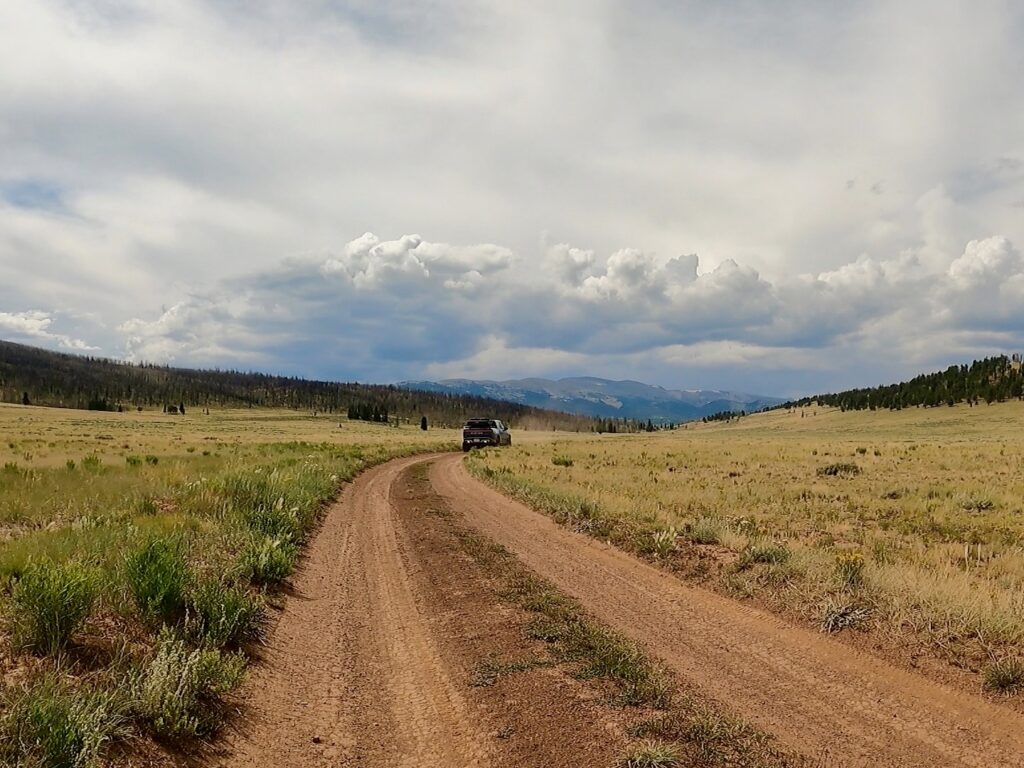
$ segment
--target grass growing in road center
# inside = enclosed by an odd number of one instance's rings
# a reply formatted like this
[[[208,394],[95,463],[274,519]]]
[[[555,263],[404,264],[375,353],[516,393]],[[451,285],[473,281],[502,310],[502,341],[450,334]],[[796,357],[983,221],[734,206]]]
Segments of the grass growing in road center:
[[[553,661],[565,665],[574,676],[597,684],[612,706],[631,708],[636,716],[644,718],[629,735],[636,740],[622,757],[619,766],[646,768],[650,766],[709,768],[740,766],[747,768],[805,768],[811,764],[800,756],[787,754],[775,748],[768,736],[723,713],[693,691],[680,691],[670,672],[647,655],[642,647],[592,619],[577,602],[531,571],[507,549],[460,523],[440,498],[430,490],[427,475],[429,464],[414,466],[408,471],[431,508],[446,507],[442,518],[449,522],[455,542],[494,579],[497,595],[533,616],[526,630],[531,638],[545,643]],[[471,684],[490,685],[500,676],[540,665],[543,660],[528,658],[502,663],[489,661],[479,666]]]

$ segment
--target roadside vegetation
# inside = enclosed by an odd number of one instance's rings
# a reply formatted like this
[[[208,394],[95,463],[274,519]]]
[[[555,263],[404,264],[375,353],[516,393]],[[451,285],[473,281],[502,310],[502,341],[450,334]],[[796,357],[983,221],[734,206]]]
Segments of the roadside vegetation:
[[[222,722],[255,648],[264,636],[280,586],[287,580],[327,504],[346,481],[368,465],[419,450],[453,447],[450,433],[331,422],[292,412],[240,411],[172,418],[146,414],[91,414],[1,406],[0,487],[0,764],[15,766],[92,766],[107,760],[112,750],[160,751],[163,744],[188,751],[188,740],[210,737]]]
[[[471,471],[501,490],[552,516],[564,525],[612,543],[728,595],[753,602],[854,642],[861,636],[886,655],[907,661],[924,656],[942,661],[927,670],[965,686],[1007,696],[1024,688],[1024,490],[1024,403],[1011,403],[891,412],[848,412],[817,406],[761,413],[738,421],[691,425],[670,433],[557,441],[476,453],[467,460]]]

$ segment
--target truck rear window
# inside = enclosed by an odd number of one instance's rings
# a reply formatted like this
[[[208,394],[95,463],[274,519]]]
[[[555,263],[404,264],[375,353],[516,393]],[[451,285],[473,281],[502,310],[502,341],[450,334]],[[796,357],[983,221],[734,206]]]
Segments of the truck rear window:
[[[464,428],[473,429],[491,429],[495,424],[489,420],[471,420],[467,421]]]

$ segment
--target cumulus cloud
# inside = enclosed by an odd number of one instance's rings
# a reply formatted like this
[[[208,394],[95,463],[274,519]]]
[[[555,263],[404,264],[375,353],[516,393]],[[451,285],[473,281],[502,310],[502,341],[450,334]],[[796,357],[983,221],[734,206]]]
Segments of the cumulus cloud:
[[[51,313],[38,310],[32,310],[21,312],[0,312],[0,334],[9,339],[39,343],[49,345],[54,344],[60,348],[75,351],[89,351],[98,349],[84,341],[62,333],[55,333],[52,329],[54,317]]]
[[[214,363],[218,360],[289,367],[312,356],[320,376],[370,365],[400,378],[434,375],[496,376],[557,371],[583,372],[594,364],[612,370],[688,368],[825,370],[837,358],[872,358],[879,364],[931,359],[955,335],[979,326],[1011,332],[1000,343],[1024,345],[1019,309],[1024,299],[1024,260],[1006,237],[973,241],[942,272],[932,272],[911,252],[884,261],[864,257],[834,270],[768,281],[753,268],[728,260],[703,273],[695,256],[662,259],[635,249],[622,249],[602,259],[594,252],[563,246],[548,250],[545,258],[554,281],[539,282],[527,259],[495,245],[448,245],[409,235],[388,241],[368,233],[324,257],[288,260],[272,271],[238,276],[208,294],[195,294],[153,318],[135,318],[120,325],[130,358]],[[591,274],[564,268],[567,259]]]
[[[489,244],[466,247],[426,242],[419,235],[408,235],[394,241],[382,241],[370,232],[346,244],[339,256],[328,258],[321,267],[325,275],[346,275],[357,288],[394,290],[406,283],[419,280],[442,279],[445,286],[465,291],[479,282],[485,274],[491,274],[506,268],[513,263],[513,253],[508,249]]]

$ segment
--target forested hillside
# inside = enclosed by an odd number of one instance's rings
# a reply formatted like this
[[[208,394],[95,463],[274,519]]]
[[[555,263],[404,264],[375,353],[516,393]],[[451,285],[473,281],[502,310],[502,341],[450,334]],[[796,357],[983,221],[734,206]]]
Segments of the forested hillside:
[[[844,410],[883,409],[897,410],[914,406],[932,407],[966,402],[975,406],[982,401],[989,403],[1024,397],[1024,378],[1019,361],[1002,356],[975,361],[969,365],[951,366],[944,371],[921,375],[905,382],[884,386],[848,390],[843,392],[818,395],[787,403],[780,407],[804,406],[813,403],[837,407]]]
[[[472,415],[488,415],[519,427],[595,431],[599,424],[593,419],[480,397],[421,392],[385,385],[328,382],[239,371],[197,370],[145,364],[138,365],[103,359],[58,353],[0,340],[0,401],[96,410],[127,408],[163,409],[166,405],[191,407],[224,406],[294,408],[349,415],[370,420],[406,419],[417,422],[425,415],[433,426],[456,426]]]

